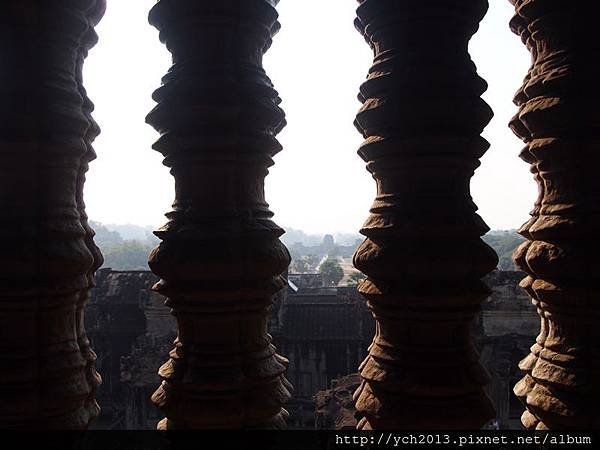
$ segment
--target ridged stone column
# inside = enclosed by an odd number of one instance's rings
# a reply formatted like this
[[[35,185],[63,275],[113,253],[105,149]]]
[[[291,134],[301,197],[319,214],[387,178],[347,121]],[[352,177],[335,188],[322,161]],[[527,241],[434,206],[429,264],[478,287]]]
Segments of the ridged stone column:
[[[160,30],[160,38],[172,53],[173,64],[153,98],[159,103],[146,119],[161,135],[154,148],[161,153],[175,180],[176,197],[166,225],[154,233],[163,241],[150,255],[149,266],[162,280],[153,288],[164,295],[178,323],[178,337],[169,359],[158,371],[163,382],[151,399],[167,416],[158,425],[159,429],[257,428],[283,428],[287,414],[282,406],[290,396],[291,386],[284,377],[287,360],[276,353],[267,330],[268,316],[274,294],[287,286],[282,275],[290,261],[289,253],[279,240],[284,231],[274,224],[264,196],[264,180],[273,157],[281,148],[275,137],[285,124],[278,95],[262,67],[262,57],[278,29],[276,0],[160,0],[150,12],[150,22]]]
[[[0,204],[2,209],[0,261],[2,284],[0,293],[0,428],[33,429],[85,429],[100,411],[93,395],[101,379],[94,368],[95,356],[89,347],[83,325],[83,306],[92,283],[93,272],[103,260],[93,241],[93,232],[87,223],[83,200],[84,175],[92,155],[90,144],[99,131],[90,115],[92,107],[82,86],[82,65],[89,49],[97,40],[93,28],[104,12],[106,2],[93,0],[44,2],[29,0],[10,0],[0,5],[0,53],[2,60],[0,71],[0,155]]]
[[[95,417],[99,415],[100,410],[95,398],[96,388],[101,384],[101,378],[95,368],[96,354],[91,348],[84,326],[84,306],[90,297],[90,291],[95,285],[95,272],[104,264],[104,259],[100,250],[96,245],[94,241],[95,232],[88,223],[88,218],[85,208],[83,191],[86,178],[85,175],[89,168],[89,163],[97,158],[92,143],[100,132],[99,126],[92,116],[94,105],[88,96],[83,84],[83,65],[89,51],[98,41],[98,37],[94,29],[106,11],[106,0],[96,0],[94,5],[87,12],[90,27],[83,37],[79,51],[76,69],[76,74],[78,85],[78,89],[83,101],[82,110],[88,122],[88,130],[84,137],[86,147],[86,151],[81,159],[77,182],[76,196],[81,223],[85,231],[85,243],[93,258],[93,263],[87,273],[88,289],[84,289],[81,294],[77,310],[77,326],[78,342],[83,356],[87,363],[86,376],[91,389],[86,403],[91,415]]]
[[[511,23],[511,29],[520,36],[532,54],[533,64],[514,100],[520,111],[511,122],[511,129],[527,143],[521,156],[531,167],[539,188],[539,196],[530,219],[519,231],[527,240],[515,252],[514,257],[518,266],[529,275],[520,284],[529,294],[541,318],[541,329],[529,355],[519,364],[526,376],[516,384],[514,391],[527,408],[521,417],[525,428],[542,430],[595,429],[600,428],[600,311],[598,304],[600,271],[598,231],[600,227],[600,181],[595,163],[600,163],[598,152],[600,141],[600,115],[597,109],[600,92],[597,88],[600,69],[597,57],[600,51],[596,23],[600,8],[596,3],[540,0],[513,0],[517,12]]]
[[[364,103],[354,123],[366,139],[359,151],[377,184],[377,196],[361,232],[367,238],[356,251],[353,264],[368,277],[358,288],[366,298],[377,323],[376,336],[360,369],[362,384],[355,393],[356,407],[362,417],[358,429],[478,429],[494,416],[494,410],[483,389],[490,378],[480,364],[469,331],[470,322],[490,292],[480,279],[496,267],[498,257],[479,237],[489,230],[477,213],[469,189],[470,179],[489,144],[479,135],[492,116],[492,111],[480,97],[488,85],[477,74],[468,52],[468,42],[487,10],[487,0],[362,0],[358,8],[356,26],[374,50],[374,62],[358,97]]]

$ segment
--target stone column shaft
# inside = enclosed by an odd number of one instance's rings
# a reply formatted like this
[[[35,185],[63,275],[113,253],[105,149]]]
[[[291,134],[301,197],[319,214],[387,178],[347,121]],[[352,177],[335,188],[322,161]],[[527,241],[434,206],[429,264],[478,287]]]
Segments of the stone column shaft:
[[[160,0],[151,12],[150,18],[173,57],[173,65],[154,97],[158,104],[147,119],[161,135],[154,148],[162,154],[175,179],[176,197],[166,225],[155,233],[163,241],[150,255],[149,266],[162,280],[153,288],[164,295],[178,323],[178,337],[169,360],[159,370],[163,382],[152,398],[167,416],[157,425],[160,429],[244,428],[282,428],[287,412],[281,407],[289,397],[291,386],[283,376],[288,360],[277,355],[267,332],[268,315],[274,294],[287,286],[282,275],[290,261],[289,253],[277,238],[284,232],[273,223],[264,194],[264,180],[273,157],[281,148],[275,137],[285,123],[283,111],[279,107],[280,100],[262,66],[262,57],[279,27],[274,0],[180,1]]]
[[[84,98],[81,70],[85,56],[96,40],[93,28],[104,12],[105,2],[100,0],[38,2],[31,0],[8,0],[0,5],[0,35],[2,64],[0,70],[0,153],[2,157],[0,184],[0,205],[2,209],[0,263],[0,394],[0,428],[33,429],[84,429],[100,413],[93,394],[100,379],[94,368],[94,355],[85,336],[82,313],[95,268],[101,263],[101,255],[92,242],[93,233],[87,224],[83,201],[83,186],[90,144],[98,131],[91,118],[91,103]]]
[[[100,411],[94,395],[101,382],[101,378],[95,368],[96,354],[91,348],[84,326],[84,305],[90,298],[90,291],[95,285],[95,274],[104,262],[103,255],[94,242],[95,233],[89,224],[87,214],[85,209],[84,194],[85,175],[89,168],[89,163],[97,158],[92,143],[100,132],[100,127],[92,116],[94,105],[88,96],[83,81],[83,65],[89,51],[98,41],[98,37],[94,29],[106,11],[106,0],[96,0],[95,4],[86,12],[89,23],[88,31],[83,37],[79,50],[76,68],[76,77],[78,84],[78,89],[83,101],[82,110],[88,122],[88,129],[84,137],[86,151],[81,160],[78,174],[76,192],[77,205],[82,226],[85,232],[84,240],[88,251],[92,254],[93,262],[87,273],[88,288],[82,291],[77,308],[77,329],[78,341],[82,355],[86,362],[86,376],[91,390],[86,403],[92,417],[97,417]]]
[[[532,66],[515,98],[519,111],[509,126],[527,144],[520,155],[530,166],[538,185],[539,195],[529,221],[518,230],[527,239],[514,253],[515,263],[529,275],[520,283],[531,297],[541,318],[541,328],[530,354],[519,364],[525,375],[513,390],[527,408],[522,417],[522,423],[528,429],[597,429],[600,425],[600,414],[597,407],[600,396],[600,327],[598,301],[599,247],[597,233],[600,226],[600,184],[595,165],[598,161],[599,117],[596,106],[600,92],[597,88],[600,65],[597,61],[600,45],[595,35],[595,24],[600,8],[595,2],[566,2],[543,0],[512,0],[517,13],[511,22],[511,29],[520,36],[532,54]]]
[[[487,10],[487,0],[359,0],[356,25],[374,51],[374,63],[358,95],[363,104],[355,123],[365,140],[359,151],[377,184],[377,196],[361,232],[367,238],[354,254],[354,265],[368,276],[359,286],[377,322],[376,336],[360,369],[362,384],[355,394],[356,406],[362,416],[358,429],[424,429],[479,428],[494,416],[494,410],[483,389],[489,377],[480,364],[470,336],[469,324],[490,292],[480,279],[497,265],[497,256],[479,237],[489,230],[478,215],[469,191],[470,178],[489,144],[479,135],[492,116],[492,111],[480,97],[488,86],[478,75],[468,53],[468,42]]]

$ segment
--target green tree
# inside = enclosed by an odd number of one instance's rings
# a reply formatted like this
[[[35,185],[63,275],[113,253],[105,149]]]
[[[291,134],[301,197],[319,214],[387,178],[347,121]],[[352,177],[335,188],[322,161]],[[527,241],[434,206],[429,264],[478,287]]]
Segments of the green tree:
[[[325,285],[332,286],[337,286],[343,277],[344,273],[342,268],[337,259],[329,258],[323,262],[319,268],[319,273],[322,274]]]
[[[315,270],[320,260],[321,259],[317,256],[313,254],[310,254],[304,257],[303,257],[306,261],[309,267],[309,270]]]
[[[515,230],[509,230],[507,231],[499,231],[491,232],[483,236],[483,240],[494,249],[499,258],[498,269],[501,270],[517,270],[517,269],[512,260],[513,251],[526,239],[517,234]]]
[[[348,285],[351,286],[357,286],[366,278],[365,275],[360,272],[356,271],[354,271],[349,275],[348,280]]]
[[[95,233],[94,242],[95,240],[96,245],[104,251],[109,249],[115,247],[122,245],[123,241],[122,236],[118,232],[110,230],[102,224],[98,222],[90,221],[89,224],[94,229]]]
[[[148,243],[144,241],[134,240],[125,240],[120,244],[103,251],[105,260],[104,267],[109,267],[118,270],[148,270],[147,262],[149,254],[153,247]]]
[[[308,272],[309,268],[308,261],[304,258],[299,258],[301,259],[296,259],[293,261],[292,268],[295,273],[304,273]]]

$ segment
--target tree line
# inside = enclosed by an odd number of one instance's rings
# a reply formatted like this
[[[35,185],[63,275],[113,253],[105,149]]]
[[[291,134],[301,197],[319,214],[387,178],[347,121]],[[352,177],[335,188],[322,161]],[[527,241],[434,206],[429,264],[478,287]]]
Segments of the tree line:
[[[109,267],[116,270],[149,270],[147,263],[149,253],[159,243],[159,239],[151,233],[151,227],[144,227],[133,225],[107,225],[92,220],[91,224],[96,233],[95,242],[103,253],[105,262],[103,267]],[[343,270],[338,261],[338,257],[350,257],[359,243],[357,239],[353,244],[339,245],[332,235],[323,235],[320,242],[312,240],[310,247],[300,243],[289,245],[292,256],[290,271],[296,273],[322,273],[327,285],[337,285],[344,275]],[[484,236],[483,240],[495,250],[499,257],[498,270],[517,270],[512,260],[512,253],[524,240],[514,229],[505,231],[492,231]],[[348,284],[357,284],[364,276],[359,272],[352,272],[349,277]]]

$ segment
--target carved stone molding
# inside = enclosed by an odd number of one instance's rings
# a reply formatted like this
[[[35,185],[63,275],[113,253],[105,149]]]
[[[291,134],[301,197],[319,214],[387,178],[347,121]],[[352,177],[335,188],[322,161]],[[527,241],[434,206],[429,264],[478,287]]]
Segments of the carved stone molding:
[[[9,0],[1,4],[0,23],[2,67],[0,71],[0,152],[2,159],[0,182],[0,203],[2,210],[0,264],[3,281],[0,295],[0,427],[23,429],[85,429],[100,412],[93,395],[100,379],[93,367],[94,356],[84,332],[82,313],[95,268],[101,263],[101,256],[93,243],[93,233],[87,224],[83,200],[83,185],[90,155],[89,145],[99,131],[90,116],[92,108],[82,86],[81,70],[85,56],[96,39],[92,28],[100,19],[106,6],[103,0],[37,2]]]
[[[600,12],[598,5],[586,2],[584,8],[580,3],[542,0],[511,0],[517,13],[511,22],[511,29],[520,36],[531,52],[533,64],[515,98],[520,111],[509,125],[526,144],[520,156],[530,165],[539,189],[539,195],[529,221],[518,231],[527,239],[514,253],[515,263],[529,275],[520,283],[531,297],[541,318],[541,329],[529,355],[519,364],[525,375],[513,390],[527,408],[522,417],[522,423],[528,429],[597,429],[600,425],[600,414],[597,407],[600,396],[600,365],[599,358],[600,328],[596,286],[599,272],[597,234],[600,224],[599,206],[600,185],[596,170],[599,136],[596,87],[600,69],[595,57],[600,49],[593,22]]]
[[[173,64],[153,98],[159,103],[146,119],[161,135],[153,148],[165,155],[164,163],[175,177],[176,196],[172,211],[167,214],[168,223],[154,233],[163,241],[150,255],[149,266],[162,279],[153,288],[164,295],[178,323],[178,337],[169,359],[158,371],[163,382],[151,399],[167,416],[158,425],[159,429],[249,428],[283,428],[287,414],[282,406],[290,396],[291,384],[283,377],[288,361],[276,353],[266,328],[273,295],[287,285],[282,275],[290,261],[289,253],[279,240],[284,231],[274,224],[264,196],[264,179],[273,163],[272,157],[282,148],[274,136],[285,126],[284,112],[279,108],[280,99],[262,66],[262,58],[279,26],[275,0],[174,1],[160,0],[150,12],[150,21],[160,32],[160,38],[172,53]]]
[[[468,43],[488,9],[487,0],[401,0],[361,0],[357,12],[356,26],[374,51],[374,62],[358,96],[363,104],[354,124],[366,139],[359,151],[377,184],[377,196],[361,232],[366,238],[354,255],[354,265],[368,277],[359,287],[377,322],[377,332],[366,359],[360,366],[362,382],[354,397],[360,415],[359,429],[453,429],[480,428],[494,416],[494,409],[483,389],[490,377],[480,364],[470,336],[469,324],[490,291],[480,279],[496,267],[498,257],[480,238],[489,229],[478,215],[469,190],[470,179],[489,144],[479,135],[494,114],[480,96],[488,86],[477,74],[468,52]]]

